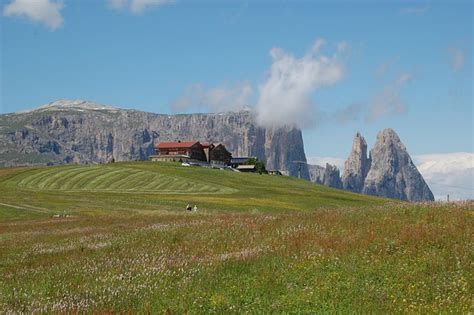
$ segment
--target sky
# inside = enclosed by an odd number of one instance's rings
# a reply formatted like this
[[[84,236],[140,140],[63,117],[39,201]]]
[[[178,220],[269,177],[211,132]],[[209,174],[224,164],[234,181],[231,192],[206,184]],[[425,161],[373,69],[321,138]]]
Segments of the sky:
[[[340,161],[348,157],[354,134],[360,130],[371,148],[379,130],[390,127],[396,131],[412,156],[445,158],[445,154],[474,153],[473,70],[474,7],[471,1],[258,1],[114,0],[0,0],[1,71],[0,84],[0,114],[33,108],[60,99],[82,99],[115,106],[160,113],[222,112],[250,107],[256,111],[258,121],[262,126],[295,125],[302,129],[306,154],[310,161]],[[466,166],[473,169],[472,160]],[[474,171],[469,174],[472,184]]]

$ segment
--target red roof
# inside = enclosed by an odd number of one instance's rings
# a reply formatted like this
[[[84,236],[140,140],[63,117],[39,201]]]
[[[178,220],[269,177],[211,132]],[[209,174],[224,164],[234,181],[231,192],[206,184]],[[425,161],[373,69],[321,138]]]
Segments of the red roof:
[[[197,141],[178,141],[176,142],[162,142],[157,145],[157,148],[164,148],[162,149],[169,148],[189,148],[195,144],[199,142]]]
[[[212,147],[216,146],[212,143],[204,142],[200,144],[204,147],[202,148],[208,148],[212,146]]]

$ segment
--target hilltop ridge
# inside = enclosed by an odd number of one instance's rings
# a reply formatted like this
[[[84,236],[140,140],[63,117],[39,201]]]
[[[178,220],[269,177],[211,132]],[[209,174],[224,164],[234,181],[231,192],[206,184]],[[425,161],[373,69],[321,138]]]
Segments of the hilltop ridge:
[[[155,153],[155,145],[161,141],[190,140],[217,142],[223,143],[234,156],[255,156],[264,161],[268,169],[278,169],[288,175],[298,176],[298,166],[292,161],[306,161],[301,130],[294,127],[266,128],[257,125],[254,113],[247,110],[235,112],[208,114],[184,114],[174,115],[150,113],[136,110],[127,110],[82,100],[59,100],[26,112],[4,115],[0,115],[0,166],[60,164],[74,163],[85,164],[105,163],[109,161],[147,160],[149,156]],[[308,167],[302,166],[301,178],[309,179]]]
[[[32,112],[48,111],[63,110],[104,110],[115,111],[124,110],[119,108],[108,105],[99,104],[92,101],[83,100],[79,99],[74,100],[64,99],[58,99],[58,100],[42,105],[36,108],[18,112],[12,114],[18,114]]]

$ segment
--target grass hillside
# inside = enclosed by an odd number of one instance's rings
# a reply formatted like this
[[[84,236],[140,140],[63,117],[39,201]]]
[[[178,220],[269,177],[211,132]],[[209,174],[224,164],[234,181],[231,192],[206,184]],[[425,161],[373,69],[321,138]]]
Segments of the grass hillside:
[[[241,173],[148,162],[134,162],[95,166],[68,166],[33,168],[0,169],[0,313],[102,312],[205,313],[401,313],[467,313],[473,311],[474,273],[473,204],[409,204],[335,190],[294,178]],[[200,211],[191,213],[184,210],[187,203],[197,204]]]
[[[243,212],[276,212],[289,210],[308,211],[318,207],[342,207],[364,205],[383,204],[387,200],[350,193],[325,187],[291,177],[281,176],[272,176],[208,169],[196,167],[184,167],[177,163],[130,162],[95,166],[82,166],[72,165],[53,167],[13,169],[0,169],[0,186],[3,192],[0,200],[4,218],[12,213],[15,218],[19,212],[28,217],[27,211],[38,212],[34,208],[44,208],[43,214],[48,215],[64,211],[71,213],[108,214],[112,211],[139,212],[147,211],[154,212],[167,212],[182,211],[188,203],[197,204],[200,211],[207,213],[236,211]],[[25,211],[17,210],[24,205]]]

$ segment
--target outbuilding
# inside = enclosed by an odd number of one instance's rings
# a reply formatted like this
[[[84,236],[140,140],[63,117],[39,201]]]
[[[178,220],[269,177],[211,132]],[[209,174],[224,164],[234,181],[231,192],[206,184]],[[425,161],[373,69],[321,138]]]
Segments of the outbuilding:
[[[257,170],[255,165],[238,165],[236,169],[241,172],[256,172]]]
[[[187,162],[192,160],[197,161],[202,161],[207,162],[207,158],[202,145],[199,141],[176,141],[172,142],[163,142],[159,143],[156,147],[156,155],[149,156],[152,161],[166,161],[183,162]]]

